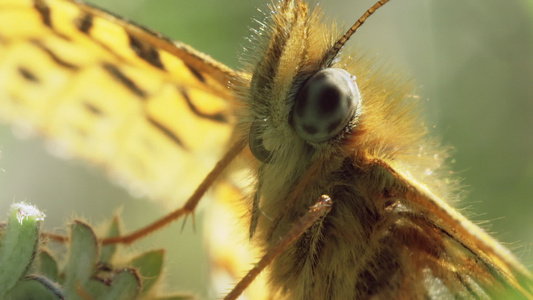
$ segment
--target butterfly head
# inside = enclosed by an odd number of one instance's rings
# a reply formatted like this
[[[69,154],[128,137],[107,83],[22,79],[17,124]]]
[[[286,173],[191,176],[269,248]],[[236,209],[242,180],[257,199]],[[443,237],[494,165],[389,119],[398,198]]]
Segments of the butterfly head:
[[[354,75],[347,71],[346,63],[341,65],[338,54],[348,39],[373,11],[359,19],[346,33],[339,38],[334,29],[321,23],[321,13],[317,10],[310,12],[305,2],[291,1],[281,1],[274,6],[270,30],[260,33],[267,42],[258,41],[256,49],[258,59],[252,62],[253,74],[247,99],[249,130],[248,137],[250,150],[257,159],[265,163],[290,160],[293,153],[298,153],[300,159],[308,160],[317,155],[321,155],[321,149],[332,149],[331,144],[337,144],[348,136],[357,125],[361,110],[362,97]]]

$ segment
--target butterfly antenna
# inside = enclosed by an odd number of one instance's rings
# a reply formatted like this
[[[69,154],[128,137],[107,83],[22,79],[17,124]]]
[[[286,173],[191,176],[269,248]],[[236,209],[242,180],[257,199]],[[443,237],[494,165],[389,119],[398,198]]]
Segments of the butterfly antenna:
[[[380,0],[367,10],[347,31],[334,45],[328,53],[325,60],[327,66],[330,67],[332,64],[334,59],[345,44],[348,40],[365,21],[378,9],[390,1],[388,0]]]

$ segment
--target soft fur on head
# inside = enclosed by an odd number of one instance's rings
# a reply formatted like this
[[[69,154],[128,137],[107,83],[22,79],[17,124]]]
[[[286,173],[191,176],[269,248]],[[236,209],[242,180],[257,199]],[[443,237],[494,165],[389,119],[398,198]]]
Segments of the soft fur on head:
[[[427,138],[427,130],[419,117],[418,100],[412,97],[413,85],[399,76],[387,74],[375,66],[374,62],[359,55],[349,55],[343,51],[335,61],[333,67],[344,69],[356,76],[361,95],[361,117],[351,125],[351,129],[328,141],[314,144],[305,141],[297,135],[291,126],[290,119],[295,97],[305,81],[322,68],[323,59],[340,35],[334,26],[324,24],[321,12],[317,8],[310,13],[306,3],[291,0],[278,2],[271,5],[271,19],[268,25],[258,31],[247,54],[248,60],[244,66],[254,75],[241,85],[249,87],[241,91],[240,107],[237,111],[239,123],[236,131],[245,139],[252,135],[260,136],[265,148],[272,154],[272,163],[263,165],[264,180],[273,196],[288,193],[287,187],[292,187],[312,164],[318,160],[327,160],[333,169],[347,156],[354,156],[356,164],[364,164],[376,159],[388,162],[403,161],[413,165],[410,169],[417,172],[423,177],[430,173],[435,176],[447,155],[438,148],[438,143]],[[252,169],[258,168],[261,163],[256,160],[251,160]],[[252,123],[255,129],[251,133]]]

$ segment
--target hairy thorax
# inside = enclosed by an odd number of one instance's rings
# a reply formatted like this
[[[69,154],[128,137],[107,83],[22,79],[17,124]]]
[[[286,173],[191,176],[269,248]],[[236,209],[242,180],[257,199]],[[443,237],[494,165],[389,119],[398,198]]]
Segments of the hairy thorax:
[[[265,250],[274,245],[307,210],[323,194],[329,195],[334,202],[332,210],[328,215],[314,225],[271,265],[271,283],[276,294],[274,298],[299,299],[356,299],[367,298],[375,295],[381,285],[398,284],[394,279],[400,269],[400,251],[395,251],[396,241],[390,237],[392,225],[401,223],[396,206],[400,206],[403,190],[402,185],[386,174],[380,166],[355,166],[353,157],[347,157],[343,160],[329,161],[327,171],[320,173],[327,175],[307,180],[307,173],[295,174],[294,181],[286,180],[283,190],[270,188],[267,178],[280,178],[267,174],[269,170],[273,172],[279,168],[263,167],[259,177],[263,179],[261,189],[260,215],[255,238]],[[385,183],[369,191],[368,181]]]

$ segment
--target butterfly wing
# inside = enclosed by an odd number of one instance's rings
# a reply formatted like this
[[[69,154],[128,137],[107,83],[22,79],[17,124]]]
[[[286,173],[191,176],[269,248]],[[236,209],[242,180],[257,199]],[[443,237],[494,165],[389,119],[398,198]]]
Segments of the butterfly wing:
[[[390,164],[383,163],[381,166],[406,185],[410,191],[404,197],[388,199],[385,210],[387,223],[381,226],[379,239],[385,244],[394,246],[403,275],[391,278],[390,286],[395,288],[384,288],[375,296],[407,296],[411,298],[442,299],[533,299],[533,282],[531,273],[516,260],[512,253],[434,194],[424,185],[420,183],[401,167],[394,163]]]
[[[51,140],[54,152],[83,159],[93,165],[103,167],[112,178],[135,192],[168,202],[186,199],[223,152],[232,131],[232,91],[228,87],[228,81],[242,75],[183,44],[174,42],[160,35],[87,5],[72,1],[51,0],[19,1],[1,0],[0,6],[0,118],[16,126],[21,132],[36,132]]]

